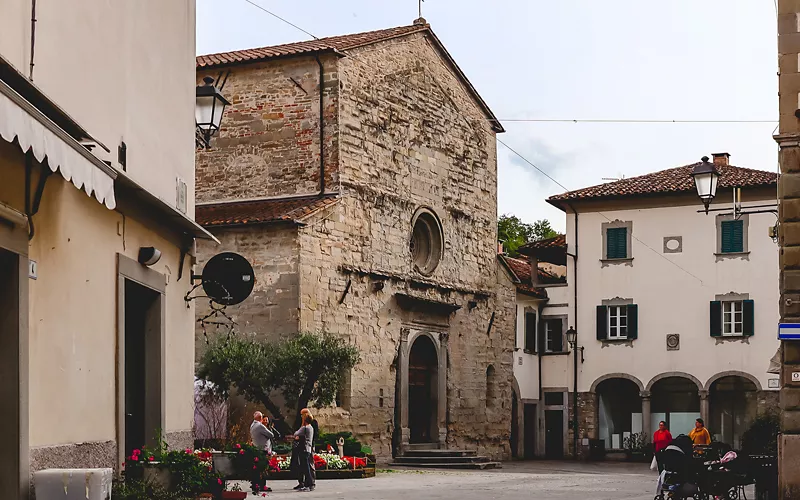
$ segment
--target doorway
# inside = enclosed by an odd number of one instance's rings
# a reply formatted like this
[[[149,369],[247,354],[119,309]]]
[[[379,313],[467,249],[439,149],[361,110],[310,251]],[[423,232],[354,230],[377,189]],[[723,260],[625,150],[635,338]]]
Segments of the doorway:
[[[154,447],[158,445],[159,437],[163,439],[165,400],[165,347],[164,276],[126,257],[119,255],[118,340],[119,357],[118,370],[118,394],[119,458],[121,462],[135,450],[143,446]]]
[[[524,404],[523,415],[524,434],[523,437],[524,442],[523,446],[525,459],[531,459],[536,456],[536,452],[537,416],[537,404]]]
[[[563,410],[545,410],[545,456],[549,459],[561,459],[564,455],[564,444],[563,435],[564,431],[563,418]]]
[[[26,498],[28,480],[28,432],[27,409],[27,381],[24,377],[28,370],[27,333],[27,278],[22,272],[23,266],[27,266],[27,259],[0,247],[0,401],[3,401],[4,408],[0,415],[0,426],[4,434],[4,443],[0,450],[0,491],[5,492],[4,497],[13,498]]]
[[[414,342],[410,350],[408,371],[409,375],[408,387],[409,423],[409,443],[429,443],[438,441],[438,426],[436,420],[437,413],[438,363],[436,348],[431,339],[426,335],[420,335]]]

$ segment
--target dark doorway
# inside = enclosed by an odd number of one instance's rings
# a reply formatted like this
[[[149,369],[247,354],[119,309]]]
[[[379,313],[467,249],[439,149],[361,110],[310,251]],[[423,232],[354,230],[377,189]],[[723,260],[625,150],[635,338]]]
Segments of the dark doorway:
[[[524,432],[524,458],[529,459],[534,458],[536,454],[537,415],[537,406],[534,404],[524,404],[523,408]]]
[[[139,449],[144,445],[152,446],[156,444],[157,433],[161,430],[161,398],[162,394],[161,381],[161,297],[160,293],[126,279],[124,286],[124,367],[125,447],[125,456],[129,456],[134,449]]]
[[[736,449],[741,449],[743,434],[750,426],[758,413],[758,389],[752,381],[740,376],[729,376],[716,380],[712,385],[709,392],[710,414],[710,422],[705,423],[716,440],[725,443]]]
[[[563,410],[545,410],[545,454],[548,459],[558,459],[563,458],[564,451],[563,430],[564,432],[563,417]]]
[[[518,446],[519,434],[519,419],[518,414],[519,408],[516,391],[512,389],[511,413],[512,417],[511,422],[510,445],[511,453],[512,458],[518,458],[519,454]]]
[[[28,353],[21,351],[24,345],[21,307],[22,285],[20,275],[20,257],[16,254],[0,249],[0,399],[3,403],[3,410],[0,414],[0,426],[4,434],[4,442],[0,450],[0,463],[3,467],[0,471],[0,489],[8,499],[22,497],[20,478],[24,476],[23,483],[27,483],[26,463],[22,463],[21,458],[27,454],[27,429],[23,430],[23,425],[28,425],[20,420],[22,400],[28,396],[22,393],[21,371],[25,369],[24,360]]]
[[[408,392],[410,443],[429,443],[435,441],[433,430],[436,424],[438,359],[435,346],[430,338],[426,335],[420,335],[413,343],[409,357],[409,383]]]

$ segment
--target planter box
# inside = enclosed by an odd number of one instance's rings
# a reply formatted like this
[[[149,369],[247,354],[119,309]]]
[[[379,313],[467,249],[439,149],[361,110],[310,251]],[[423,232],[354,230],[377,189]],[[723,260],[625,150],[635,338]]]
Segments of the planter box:
[[[242,492],[234,491],[222,491],[222,499],[229,499],[244,500],[247,496],[247,492],[241,491]]]
[[[174,484],[174,478],[172,473],[168,468],[160,466],[158,462],[153,462],[143,467],[143,478],[145,482],[152,482],[158,484],[168,491],[173,491],[177,485]]]
[[[360,468],[362,469],[326,470],[316,470],[316,478],[322,480],[335,479],[361,479],[375,477],[376,472],[374,468]],[[297,473],[289,471],[272,471],[268,476],[270,480],[297,480]]]
[[[220,452],[214,451],[212,454],[212,462],[214,471],[219,473],[226,478],[233,478],[236,472],[233,461],[235,456],[235,452]]]

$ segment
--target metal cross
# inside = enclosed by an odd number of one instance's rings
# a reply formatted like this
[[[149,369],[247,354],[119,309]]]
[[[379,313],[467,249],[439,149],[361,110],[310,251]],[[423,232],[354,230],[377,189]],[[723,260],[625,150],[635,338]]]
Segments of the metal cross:
[[[426,0],[420,0],[418,1],[419,9],[419,18],[422,18],[422,3]]]

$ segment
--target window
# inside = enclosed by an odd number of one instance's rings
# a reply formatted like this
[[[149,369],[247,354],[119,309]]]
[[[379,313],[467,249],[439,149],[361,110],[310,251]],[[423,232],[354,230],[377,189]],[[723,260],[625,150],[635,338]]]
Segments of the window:
[[[743,301],[728,301],[722,303],[722,309],[723,317],[722,321],[723,327],[723,335],[729,336],[732,335],[742,335],[743,331]]]
[[[545,319],[543,322],[543,332],[545,345],[544,350],[545,352],[550,353],[563,352],[564,341],[563,340],[563,321],[559,317],[558,319]]]
[[[627,306],[609,306],[608,311],[608,339],[626,339],[627,337],[628,324],[627,319]]]
[[[564,396],[563,392],[544,392],[544,402],[546,406],[560,406],[564,404]]]
[[[413,228],[409,246],[412,262],[415,270],[424,275],[430,275],[437,267],[442,257],[443,243],[442,229],[436,216],[428,210],[423,209],[415,216],[412,226]]]
[[[713,337],[748,337],[754,335],[754,301],[747,299],[747,295],[728,294],[724,296],[718,296],[718,300],[711,302],[710,315],[710,335]]]
[[[633,340],[638,338],[638,305],[629,303],[631,299],[615,299],[606,301],[603,305],[597,306],[597,339],[602,341],[617,340]]]
[[[611,228],[607,229],[606,240],[606,258],[610,260],[613,259],[628,259],[627,246],[627,228],[622,227],[620,228]]]
[[[527,352],[536,352],[537,343],[536,340],[536,312],[525,312],[525,333],[524,350]]]
[[[730,220],[721,222],[721,244],[720,253],[742,253],[745,251],[744,246],[744,224],[742,220]]]

